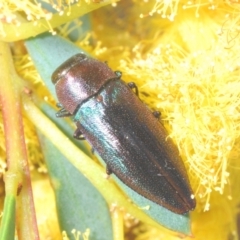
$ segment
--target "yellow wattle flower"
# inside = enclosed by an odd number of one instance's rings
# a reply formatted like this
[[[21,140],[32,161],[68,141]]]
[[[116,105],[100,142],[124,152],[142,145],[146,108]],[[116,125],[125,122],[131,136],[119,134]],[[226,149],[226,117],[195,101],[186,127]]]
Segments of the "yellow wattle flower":
[[[204,2],[195,5],[191,2],[185,1],[173,1],[169,2],[159,1],[137,1],[127,2],[122,1],[114,8],[106,7],[92,13],[93,28],[91,37],[97,42],[94,47],[89,44],[88,37],[76,43],[87,50],[101,60],[106,60],[113,69],[123,71],[123,80],[136,82],[141,93],[140,97],[153,108],[161,111],[164,124],[169,128],[172,137],[177,144],[187,167],[198,205],[196,211],[192,213],[192,228],[195,239],[226,239],[230,236],[237,239],[237,228],[235,219],[238,212],[239,196],[238,188],[239,182],[239,130],[239,103],[240,99],[239,64],[240,49],[239,38],[239,11],[237,3],[232,2],[224,3],[219,1],[214,3]],[[90,3],[82,1],[78,4],[83,6],[70,6],[64,11],[63,4],[53,6],[58,13],[53,14],[44,10],[41,5],[26,1],[6,1],[0,4],[1,13],[0,36],[1,40],[12,42],[32,36],[48,30],[55,33],[53,28],[59,25],[59,21],[65,22],[74,18],[81,7]],[[18,73],[37,87],[38,94],[50,99],[40,82],[30,60],[24,55],[20,45],[14,44],[14,52],[21,53],[22,57],[17,57],[15,63]],[[38,147],[33,137],[31,123],[26,123],[26,135],[28,141],[30,165],[34,168],[45,169],[42,163],[41,153],[38,156]],[[178,238],[149,227],[143,226],[145,233],[137,235],[135,239],[158,239],[162,234],[166,240]],[[4,171],[5,148],[2,144],[0,151],[3,171]],[[93,3],[95,9],[105,2]],[[5,134],[0,131],[2,140]],[[28,74],[31,69],[33,74]]]

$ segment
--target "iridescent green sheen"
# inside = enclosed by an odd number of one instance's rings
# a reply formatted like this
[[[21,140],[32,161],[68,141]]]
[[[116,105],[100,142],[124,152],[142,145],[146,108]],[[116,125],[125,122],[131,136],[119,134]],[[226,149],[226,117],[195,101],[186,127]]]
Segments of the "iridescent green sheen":
[[[55,85],[58,98],[62,108],[57,114],[58,117],[73,116],[77,126],[74,136],[79,139],[83,136],[87,140],[106,163],[107,167],[107,172],[115,174],[122,182],[132,189],[146,198],[178,214],[184,214],[194,209],[196,204],[185,168],[177,148],[169,137],[164,127],[145,104],[141,102],[127,84],[121,80],[121,73],[112,71],[105,63],[102,63],[83,54],[79,54],[74,56],[61,65],[52,75],[52,80]]]
[[[95,95],[82,104],[76,113],[74,119],[79,123],[78,127],[94,149],[100,155],[107,165],[116,176],[127,185],[134,190],[145,197],[175,212],[182,213],[187,212],[195,206],[195,202],[191,197],[192,193],[184,166],[179,156],[177,149],[167,135],[166,131],[159,121],[155,118],[150,110],[137,98],[129,87],[121,80],[116,79],[109,82]]]

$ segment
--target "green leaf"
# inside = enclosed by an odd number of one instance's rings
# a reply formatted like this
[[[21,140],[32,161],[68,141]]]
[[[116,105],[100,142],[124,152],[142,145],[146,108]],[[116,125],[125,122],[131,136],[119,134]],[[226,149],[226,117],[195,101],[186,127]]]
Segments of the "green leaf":
[[[46,84],[49,88],[55,97],[55,92],[53,86],[50,82],[50,77],[53,71],[62,63],[67,59],[73,55],[83,51],[79,48],[78,48],[70,42],[58,36],[53,36],[45,35],[40,38],[35,38],[27,41],[27,47],[33,60],[35,64]],[[149,206],[149,210],[143,210],[153,219],[160,224],[164,226],[169,229],[187,234],[190,234],[190,219],[188,214],[182,215],[176,214],[141,196],[129,188],[124,184],[117,180],[118,183],[123,190],[138,206],[142,207]],[[43,71],[41,74],[41,70]]]
[[[72,230],[75,229],[83,234],[89,227],[90,231],[90,239],[97,240],[111,240],[113,237],[111,219],[108,206],[105,200],[86,178],[58,151],[52,143],[41,134],[39,132],[39,137],[45,159],[52,184],[55,191],[57,210],[58,213],[60,226],[62,230],[67,232],[69,238],[74,240],[75,239],[71,233]]]
[[[144,212],[149,215],[156,221],[167,228],[178,232],[181,232],[187,235],[191,233],[189,214],[181,215],[174,213],[167,209],[145,198],[134,191],[119,180],[119,179],[115,178],[119,185],[126,193],[129,197],[131,199],[140,207],[141,207]]]
[[[41,136],[42,149],[46,159],[47,165],[53,184],[56,182],[60,184],[61,188],[55,188],[56,199],[60,225],[62,230],[66,230],[69,237],[71,234],[71,230],[74,228],[79,231],[83,232],[88,228],[90,228],[90,238],[93,239],[107,240],[112,239],[112,227],[110,215],[108,210],[108,206],[100,194],[84,176],[45,138]],[[50,34],[44,34],[35,40],[35,41],[31,40],[27,41],[26,45],[33,60],[40,74],[53,95],[55,95],[55,89],[50,80],[53,70],[70,56],[81,51],[73,45],[73,49],[64,51],[67,57],[62,58],[62,52],[57,50],[58,46],[62,48],[59,44],[59,38],[55,39]],[[75,140],[72,136],[74,131],[68,123],[62,119],[57,119],[55,115],[57,112],[42,102],[40,108],[51,120],[55,122],[62,131],[77,145],[86,153],[90,155],[89,151],[84,144],[84,142]],[[49,52],[49,48],[55,49],[56,51],[53,55]],[[104,235],[102,233],[104,228]]]
[[[0,240],[14,240],[15,232],[15,214],[16,200],[15,196],[8,196],[10,195],[6,196],[4,202],[3,217],[1,222],[0,233]]]

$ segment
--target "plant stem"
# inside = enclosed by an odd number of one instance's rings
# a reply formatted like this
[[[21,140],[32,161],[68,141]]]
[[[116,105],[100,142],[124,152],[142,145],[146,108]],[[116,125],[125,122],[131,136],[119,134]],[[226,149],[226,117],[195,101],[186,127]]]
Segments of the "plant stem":
[[[0,75],[0,99],[2,110],[5,136],[7,156],[7,163],[8,169],[5,175],[5,186],[6,196],[4,206],[4,212],[0,235],[1,239],[7,239],[3,236],[9,231],[14,235],[15,225],[15,212],[16,210],[17,222],[18,239],[31,240],[39,239],[35,213],[32,192],[29,169],[28,166],[26,149],[24,135],[21,108],[20,99],[19,78],[15,71],[11,54],[8,44],[0,41],[0,64],[1,68]],[[10,239],[8,235],[7,240]]]

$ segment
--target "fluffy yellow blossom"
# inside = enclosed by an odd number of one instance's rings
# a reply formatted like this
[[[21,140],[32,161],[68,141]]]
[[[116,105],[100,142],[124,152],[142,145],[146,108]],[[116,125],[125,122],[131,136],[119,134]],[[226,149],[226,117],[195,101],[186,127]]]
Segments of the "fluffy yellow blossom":
[[[11,42],[11,47],[14,57],[14,67],[21,78],[18,85],[25,86],[25,93],[34,99],[38,98],[51,105],[55,104],[53,98],[46,88],[21,42],[14,43],[47,31],[68,38],[73,29],[83,28],[82,20],[77,20],[72,28],[71,24],[58,27],[63,23],[89,12],[91,27],[83,37],[79,37],[74,43],[98,59],[108,62],[112,69],[122,71],[124,81],[133,81],[138,85],[141,99],[153,109],[161,111],[161,120],[179,149],[188,173],[197,203],[197,208],[191,215],[192,236],[184,236],[179,233],[173,233],[137,220],[121,209],[112,212],[114,228],[123,240],[123,221],[125,226],[125,239],[147,240],[162,239],[178,239],[182,237],[189,239],[238,239],[238,230],[237,221],[240,197],[238,187],[240,183],[239,164],[240,153],[239,149],[240,125],[240,63],[239,59],[240,53],[239,3],[235,1],[202,1],[198,2],[186,1],[135,1],[121,1],[117,3],[105,1],[47,1],[41,4],[34,1],[0,1],[0,38],[2,42]],[[53,196],[53,190],[46,180],[47,169],[45,165],[33,123],[24,114],[23,119],[26,146],[28,150],[29,165],[32,172],[33,191],[35,196],[44,196],[45,192],[50,192],[48,197],[35,199],[37,213],[38,225],[42,239],[55,239],[59,238],[68,239],[69,236],[59,230]],[[0,144],[0,171],[3,175],[6,170],[6,148],[3,140]],[[54,214],[45,218],[45,201]],[[3,121],[1,117],[0,137],[4,140]],[[83,236],[87,239],[91,239],[91,227]],[[74,239],[80,239],[80,232],[73,230]],[[1,74],[1,81],[8,75]],[[48,190],[41,191],[41,184]],[[53,188],[57,186],[57,181],[52,183]],[[1,101],[1,110],[5,104]],[[15,182],[14,187],[20,188]],[[50,226],[54,226],[55,232]]]

